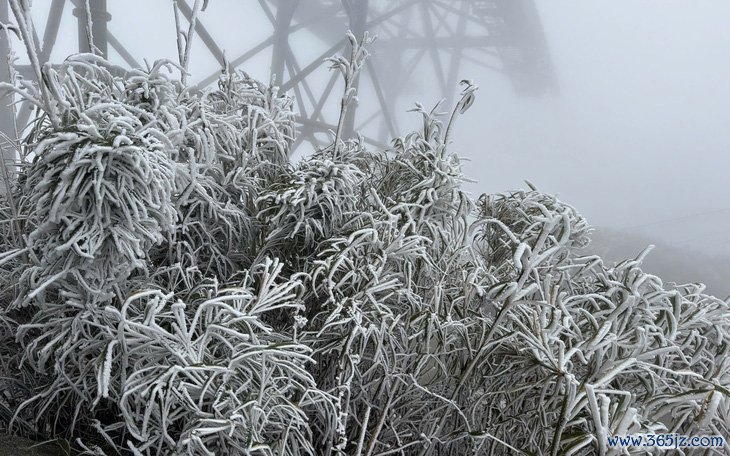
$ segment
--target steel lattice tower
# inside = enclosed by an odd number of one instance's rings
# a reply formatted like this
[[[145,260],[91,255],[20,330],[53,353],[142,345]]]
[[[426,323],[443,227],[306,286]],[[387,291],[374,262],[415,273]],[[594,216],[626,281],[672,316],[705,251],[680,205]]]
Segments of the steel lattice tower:
[[[272,82],[295,95],[301,128],[299,142],[306,141],[318,147],[328,142],[327,132],[334,128],[333,119],[328,117],[325,107],[337,105],[341,93],[336,90],[338,76],[334,72],[325,78],[314,75],[324,67],[324,58],[346,51],[345,30],[350,29],[359,37],[366,30],[378,36],[372,56],[367,62],[359,81],[360,86],[368,92],[368,113],[365,107],[349,110],[345,125],[346,134],[367,130],[366,141],[381,145],[397,135],[396,101],[400,92],[411,84],[415,76],[430,78],[449,101],[456,92],[461,66],[467,62],[502,74],[510,80],[516,93],[521,95],[540,96],[551,92],[556,86],[547,46],[534,0],[257,0],[248,0],[251,6],[264,12],[272,31],[271,35],[242,54],[226,58],[223,50],[209,32],[204,14],[197,16],[196,37],[221,66],[245,68],[248,60],[262,53],[271,52],[270,74]],[[93,41],[104,56],[110,46],[129,66],[140,66],[120,38],[113,33],[114,23],[107,9],[107,0],[89,0]],[[48,60],[56,38],[64,8],[71,7],[77,20],[81,52],[88,52],[86,13],[83,0],[52,0],[41,43],[41,64]],[[323,46],[315,58],[303,60],[293,49],[303,33],[314,35]],[[0,122],[5,133],[13,138],[12,113],[4,104],[0,109]],[[7,40],[4,35],[0,40],[0,72],[2,79],[7,79]],[[181,12],[188,21],[193,17],[189,0],[176,0]],[[26,125],[31,110],[21,106],[16,119],[18,126]],[[197,80],[199,88],[217,81],[219,71]],[[8,22],[8,2],[0,2],[0,22]],[[31,78],[29,69],[20,67],[20,72]]]

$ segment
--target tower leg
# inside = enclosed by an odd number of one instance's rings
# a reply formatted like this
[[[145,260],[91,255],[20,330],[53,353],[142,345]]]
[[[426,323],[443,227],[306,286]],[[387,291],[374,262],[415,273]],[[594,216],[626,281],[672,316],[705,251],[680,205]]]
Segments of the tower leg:
[[[284,78],[284,73],[289,51],[289,37],[292,18],[300,0],[281,0],[278,4],[276,14],[276,19],[274,35],[274,41],[272,53],[271,73],[274,85],[279,87],[283,84]]]

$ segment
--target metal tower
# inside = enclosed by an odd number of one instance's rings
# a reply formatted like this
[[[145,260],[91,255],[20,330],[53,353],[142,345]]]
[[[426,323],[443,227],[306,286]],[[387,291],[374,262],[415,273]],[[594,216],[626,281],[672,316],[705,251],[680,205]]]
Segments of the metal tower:
[[[250,59],[262,53],[270,53],[270,79],[282,89],[295,95],[301,125],[299,142],[306,141],[318,148],[329,140],[327,132],[335,128],[335,121],[327,107],[337,106],[340,95],[337,73],[323,75],[324,58],[346,51],[345,30],[350,29],[358,37],[366,30],[379,38],[371,47],[372,56],[367,62],[359,81],[360,106],[350,108],[345,125],[345,137],[355,131],[364,131],[368,142],[381,145],[399,133],[395,102],[401,92],[417,81],[430,81],[440,94],[451,100],[456,92],[461,69],[467,62],[500,73],[510,80],[517,95],[542,96],[555,88],[555,81],[547,46],[534,0],[257,0],[247,0],[248,7],[263,11],[272,33],[264,40],[240,55],[226,58],[223,50],[207,30],[213,26],[202,13],[196,18],[196,37],[220,65],[245,68]],[[114,33],[114,24],[107,10],[107,0],[89,0],[94,45],[105,55],[110,46],[131,66],[140,65]],[[88,51],[87,19],[83,0],[53,0],[41,42],[41,59],[47,60],[50,55],[64,8],[70,6],[78,20],[79,43],[83,43],[81,51]],[[321,46],[314,58],[304,59],[295,51],[303,36]],[[0,39],[0,78],[7,79],[6,44],[4,37]],[[189,22],[193,16],[189,0],[176,0],[181,12]],[[7,120],[11,114],[2,103],[0,115],[3,130],[11,136]],[[217,71],[197,81],[199,88],[217,81]],[[21,107],[17,116],[18,125],[25,125],[30,109]],[[0,0],[0,21],[7,22],[7,3]],[[210,2],[209,8],[216,8],[216,2]]]

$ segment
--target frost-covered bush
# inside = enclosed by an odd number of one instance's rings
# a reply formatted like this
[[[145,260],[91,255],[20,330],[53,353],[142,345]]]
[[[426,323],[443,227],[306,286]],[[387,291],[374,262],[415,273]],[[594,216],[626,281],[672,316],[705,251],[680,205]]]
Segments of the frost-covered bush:
[[[547,199],[535,191],[481,199],[482,234],[476,239],[487,237],[490,224],[497,226],[512,240],[514,256],[494,304],[496,313],[492,340],[485,348],[481,384],[474,389],[475,405],[489,411],[482,418],[495,439],[487,443],[486,448],[500,448],[499,439],[519,449],[554,454],[620,454],[621,450],[607,447],[606,436],[645,433],[711,434],[728,436],[730,412],[728,342],[730,323],[728,303],[701,293],[703,287],[666,285],[658,278],[640,270],[642,255],[609,268],[596,256],[577,257],[574,246],[584,244],[585,224],[572,209],[561,204],[529,214],[534,202]],[[536,228],[535,236],[522,248],[526,227]],[[513,201],[523,205],[514,218]],[[645,454],[646,448],[636,448],[633,454]]]
[[[168,422],[166,414],[141,435],[133,423],[118,420],[125,407],[122,390],[109,396],[109,373],[130,356],[131,347],[113,348],[120,336],[108,314],[110,308],[119,308],[141,289],[164,290],[168,299],[185,299],[203,278],[238,281],[243,271],[263,265],[267,259],[252,263],[258,231],[255,201],[274,175],[272,168],[281,168],[293,138],[291,101],[243,75],[225,75],[218,89],[199,93],[186,88],[174,78],[175,64],[160,61],[147,70],[123,70],[93,55],[71,56],[59,69],[43,68],[52,106],[35,121],[23,142],[21,172],[6,199],[5,250],[1,259],[3,288],[2,340],[8,342],[8,355],[3,357],[3,373],[21,372],[25,377],[21,383],[6,375],[0,407],[5,422],[53,435],[62,432],[99,438],[105,445],[128,447],[124,436],[128,433],[144,441],[129,444],[157,454],[180,450],[180,432],[171,444],[171,428],[193,429],[202,412],[197,410]],[[258,427],[238,431],[239,446],[266,447],[258,438],[267,437],[277,452],[310,445],[298,425],[288,418],[283,442],[274,444],[271,416],[284,412],[275,401],[267,399]],[[277,389],[288,401],[310,402],[306,377],[301,390],[291,385]],[[207,438],[186,436],[186,448],[208,448]],[[293,355],[303,367],[309,348],[292,344]],[[265,344],[274,345],[292,338],[268,329],[274,336]],[[41,107],[44,102],[31,90],[23,95]],[[210,332],[206,319],[200,333]],[[231,338],[241,328],[228,328]],[[212,346],[210,352],[220,354],[220,347]],[[234,380],[249,384],[237,374]],[[280,314],[289,304],[277,307]],[[144,354],[153,346],[145,343]],[[131,384],[118,386],[126,391]]]
[[[89,295],[103,301],[136,269],[145,269],[146,252],[174,228],[175,214],[172,198],[174,189],[174,166],[171,160],[173,144],[158,127],[157,113],[149,107],[150,102],[159,105],[162,101],[150,87],[158,78],[159,65],[147,74],[135,74],[130,84],[121,88],[106,67],[87,59],[69,59],[57,77],[54,90],[59,98],[58,109],[60,124],[55,128],[42,122],[33,133],[37,141],[27,146],[33,158],[23,172],[22,209],[32,227],[27,238],[27,247],[38,262],[26,270],[29,294],[22,296],[23,305],[41,293],[64,292]],[[143,76],[148,87],[139,90]]]
[[[71,57],[58,71],[46,67],[48,86],[53,92],[53,119],[45,114],[36,120],[24,143],[22,170],[9,200],[15,202],[16,219],[23,222],[23,244],[15,249],[23,261],[16,261],[6,277],[20,277],[12,298],[4,308],[7,323],[15,326],[16,358],[9,363],[25,374],[30,369],[36,377],[25,397],[12,396],[10,402],[23,400],[15,405],[15,417],[28,415],[33,421],[25,424],[47,431],[62,422],[65,428],[73,430],[77,419],[91,403],[91,392],[98,388],[92,374],[104,344],[105,328],[100,323],[101,306],[126,295],[131,275],[147,273],[149,249],[174,230],[176,215],[173,203],[175,166],[171,159],[173,144],[158,126],[157,113],[145,104],[151,100],[159,107],[167,88],[160,81],[161,64],[147,72],[133,71],[123,85],[113,73],[114,67],[92,56]],[[147,79],[148,96],[140,98],[139,79]]]
[[[464,190],[459,158],[448,149],[455,119],[473,103],[476,87],[465,80],[461,98],[445,122],[438,105],[431,111],[417,105],[423,128],[395,140],[390,150],[368,151],[360,140],[343,138],[339,127],[333,144],[296,164],[288,162],[295,134],[291,99],[243,74],[224,72],[217,88],[199,91],[185,85],[186,47],[181,45],[181,66],[161,61],[144,70],[123,70],[93,55],[75,55],[58,68],[44,67],[40,85],[2,86],[24,94],[40,111],[23,140],[19,174],[2,202],[0,270],[0,422],[18,432],[72,439],[76,449],[90,454],[317,455],[609,454],[607,435],[647,432],[730,435],[730,306],[692,285],[672,286],[640,270],[642,256],[613,266],[589,254],[590,227],[574,208],[536,189],[472,198]],[[367,54],[351,36],[352,59],[333,60],[350,83]],[[347,84],[342,107],[354,96],[354,86]]]
[[[328,396],[319,390],[306,366],[310,359],[311,349],[276,331],[261,319],[272,310],[285,309],[295,312],[301,306],[296,299],[301,284],[294,280],[280,280],[281,263],[268,261],[247,273],[239,285],[232,288],[222,288],[216,283],[202,283],[192,288],[186,302],[154,290],[133,294],[119,309],[110,306],[105,309],[110,336],[98,374],[98,398],[109,398],[118,403],[130,436],[128,446],[143,454],[274,454],[287,455],[311,453],[312,432],[306,411],[328,415]]]

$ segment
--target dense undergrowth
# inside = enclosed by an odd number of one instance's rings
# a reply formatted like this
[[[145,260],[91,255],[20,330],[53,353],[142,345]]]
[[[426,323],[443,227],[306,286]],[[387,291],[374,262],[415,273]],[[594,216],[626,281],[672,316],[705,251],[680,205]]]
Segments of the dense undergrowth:
[[[453,120],[473,102],[475,86],[468,84],[449,118],[419,106],[423,128],[394,141],[390,150],[367,150],[359,140],[340,141],[294,164],[288,160],[296,133],[291,99],[241,73],[224,73],[216,89],[196,91],[183,84],[176,65],[162,61],[145,70],[124,70],[92,55],[76,55],[57,68],[42,68],[43,85],[19,88],[40,110],[21,145],[19,171],[2,203],[0,271],[0,416],[3,428],[43,438],[65,437],[86,454],[191,454],[312,455],[619,454],[606,446],[606,435],[653,432],[730,435],[730,310],[726,302],[704,294],[700,285],[673,286],[640,270],[641,257],[611,266],[588,254],[590,227],[575,209],[537,189],[472,198],[463,191],[459,158],[447,148]],[[356,58],[339,62],[346,77]]]

